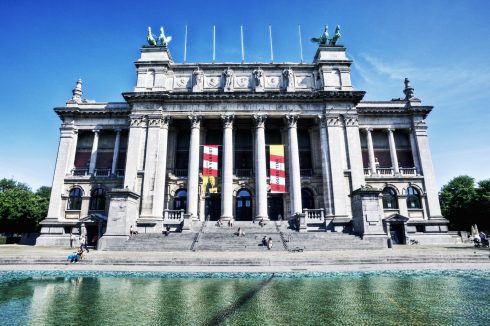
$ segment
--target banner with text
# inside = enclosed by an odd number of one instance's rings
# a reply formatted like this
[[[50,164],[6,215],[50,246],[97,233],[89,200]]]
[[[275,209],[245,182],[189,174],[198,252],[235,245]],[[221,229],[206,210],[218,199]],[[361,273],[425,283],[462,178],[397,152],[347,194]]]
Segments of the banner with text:
[[[284,145],[270,145],[270,181],[271,193],[282,193],[286,192],[285,181],[285,175],[284,152]]]
[[[203,187],[204,193],[217,193],[218,191],[216,184],[216,178],[218,175],[218,145],[203,145]]]

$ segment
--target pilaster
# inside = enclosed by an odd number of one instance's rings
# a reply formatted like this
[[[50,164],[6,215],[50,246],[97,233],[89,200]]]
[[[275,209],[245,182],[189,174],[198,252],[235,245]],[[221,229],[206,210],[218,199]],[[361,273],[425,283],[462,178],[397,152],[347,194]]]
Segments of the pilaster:
[[[414,127],[417,146],[419,153],[420,162],[423,175],[424,176],[425,190],[427,194],[428,214],[429,218],[440,218],[442,217],[438,195],[438,190],[433,169],[431,154],[429,146],[427,131],[427,126],[424,120],[414,122]]]
[[[64,186],[64,178],[73,164],[74,163],[69,161],[70,154],[73,150],[73,146],[76,146],[75,140],[77,132],[73,124],[68,125],[63,125],[60,129],[60,137],[56,162],[55,169],[53,177],[51,194],[47,218],[50,219],[61,219],[63,215],[61,205]]]
[[[364,185],[365,185],[365,180],[364,173],[360,140],[359,131],[358,119],[357,115],[353,116],[345,116],[344,120],[346,132],[347,144],[346,144],[348,151],[349,166],[351,173],[351,183],[353,189],[357,189]]]

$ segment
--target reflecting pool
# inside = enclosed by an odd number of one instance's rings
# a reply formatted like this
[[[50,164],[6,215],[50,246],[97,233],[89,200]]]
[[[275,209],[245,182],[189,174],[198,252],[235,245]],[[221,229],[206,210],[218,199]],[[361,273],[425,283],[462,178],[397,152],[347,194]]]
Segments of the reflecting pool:
[[[105,273],[83,272],[0,272],[0,325],[274,325],[490,325],[490,271],[432,272],[332,273],[236,273],[232,274],[180,273]]]

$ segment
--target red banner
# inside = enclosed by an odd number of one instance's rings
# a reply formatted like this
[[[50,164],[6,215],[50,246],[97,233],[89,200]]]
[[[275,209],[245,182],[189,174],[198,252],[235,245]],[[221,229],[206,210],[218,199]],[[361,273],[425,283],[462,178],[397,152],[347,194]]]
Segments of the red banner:
[[[285,181],[284,146],[282,145],[270,145],[270,181],[271,193],[285,193],[286,191]]]
[[[218,145],[204,145],[203,154],[203,176],[212,176],[217,177],[218,175]]]

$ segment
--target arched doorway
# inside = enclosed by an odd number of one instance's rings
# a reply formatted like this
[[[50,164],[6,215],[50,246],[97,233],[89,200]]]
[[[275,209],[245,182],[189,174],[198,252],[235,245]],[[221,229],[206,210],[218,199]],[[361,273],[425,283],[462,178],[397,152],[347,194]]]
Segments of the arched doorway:
[[[185,189],[180,189],[175,193],[174,198],[174,202],[173,209],[176,210],[182,210],[186,211],[187,207],[186,202],[187,204],[187,190]]]
[[[302,188],[301,191],[302,205],[302,209],[314,209],[315,207],[314,197],[313,193],[310,189],[306,188]]]
[[[236,196],[236,220],[239,221],[251,221],[252,219],[252,202],[251,193],[246,189],[243,189],[239,190]]]
[[[268,213],[270,220],[281,220],[285,218],[284,215],[283,195],[281,194],[269,194],[268,197]]]

